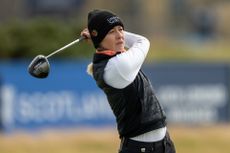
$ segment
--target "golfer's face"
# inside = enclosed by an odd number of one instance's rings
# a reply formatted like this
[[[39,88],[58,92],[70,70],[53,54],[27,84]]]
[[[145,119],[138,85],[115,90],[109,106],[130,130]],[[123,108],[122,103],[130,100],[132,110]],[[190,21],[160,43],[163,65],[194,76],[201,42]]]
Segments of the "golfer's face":
[[[124,34],[123,27],[121,26],[115,26],[114,28],[109,31],[101,43],[101,46],[104,48],[115,51],[123,51],[125,50],[124,43]]]

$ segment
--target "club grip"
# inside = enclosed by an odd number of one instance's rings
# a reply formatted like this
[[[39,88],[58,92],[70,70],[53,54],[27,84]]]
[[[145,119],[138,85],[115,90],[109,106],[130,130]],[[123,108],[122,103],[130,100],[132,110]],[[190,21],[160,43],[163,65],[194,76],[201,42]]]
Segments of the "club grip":
[[[77,39],[79,39],[79,42],[83,40],[84,39],[86,38],[83,36],[81,36]]]

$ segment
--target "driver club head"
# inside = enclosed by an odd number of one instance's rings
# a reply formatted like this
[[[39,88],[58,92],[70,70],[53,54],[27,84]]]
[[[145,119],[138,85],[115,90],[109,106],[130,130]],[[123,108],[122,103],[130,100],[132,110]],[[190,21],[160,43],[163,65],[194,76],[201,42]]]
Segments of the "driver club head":
[[[48,59],[43,55],[39,55],[35,57],[32,61],[28,67],[28,72],[33,76],[37,78],[44,78],[48,77],[50,69],[50,65]]]

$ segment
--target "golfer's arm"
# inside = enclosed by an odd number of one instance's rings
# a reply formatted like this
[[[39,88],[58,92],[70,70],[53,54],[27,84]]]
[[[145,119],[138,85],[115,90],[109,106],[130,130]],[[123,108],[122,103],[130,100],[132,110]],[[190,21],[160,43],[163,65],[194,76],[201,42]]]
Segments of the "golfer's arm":
[[[121,89],[129,85],[134,80],[142,65],[148,52],[150,45],[149,40],[142,36],[128,32],[125,32],[125,37],[126,47],[130,48],[125,52],[118,55],[110,59],[105,68],[104,79],[107,84],[115,88]]]

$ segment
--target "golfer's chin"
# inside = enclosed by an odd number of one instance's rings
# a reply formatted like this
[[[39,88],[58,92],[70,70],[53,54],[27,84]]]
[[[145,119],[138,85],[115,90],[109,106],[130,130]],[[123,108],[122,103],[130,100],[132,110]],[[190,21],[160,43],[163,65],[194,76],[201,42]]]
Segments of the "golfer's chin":
[[[125,51],[125,49],[124,45],[118,45],[115,47],[115,51]]]

